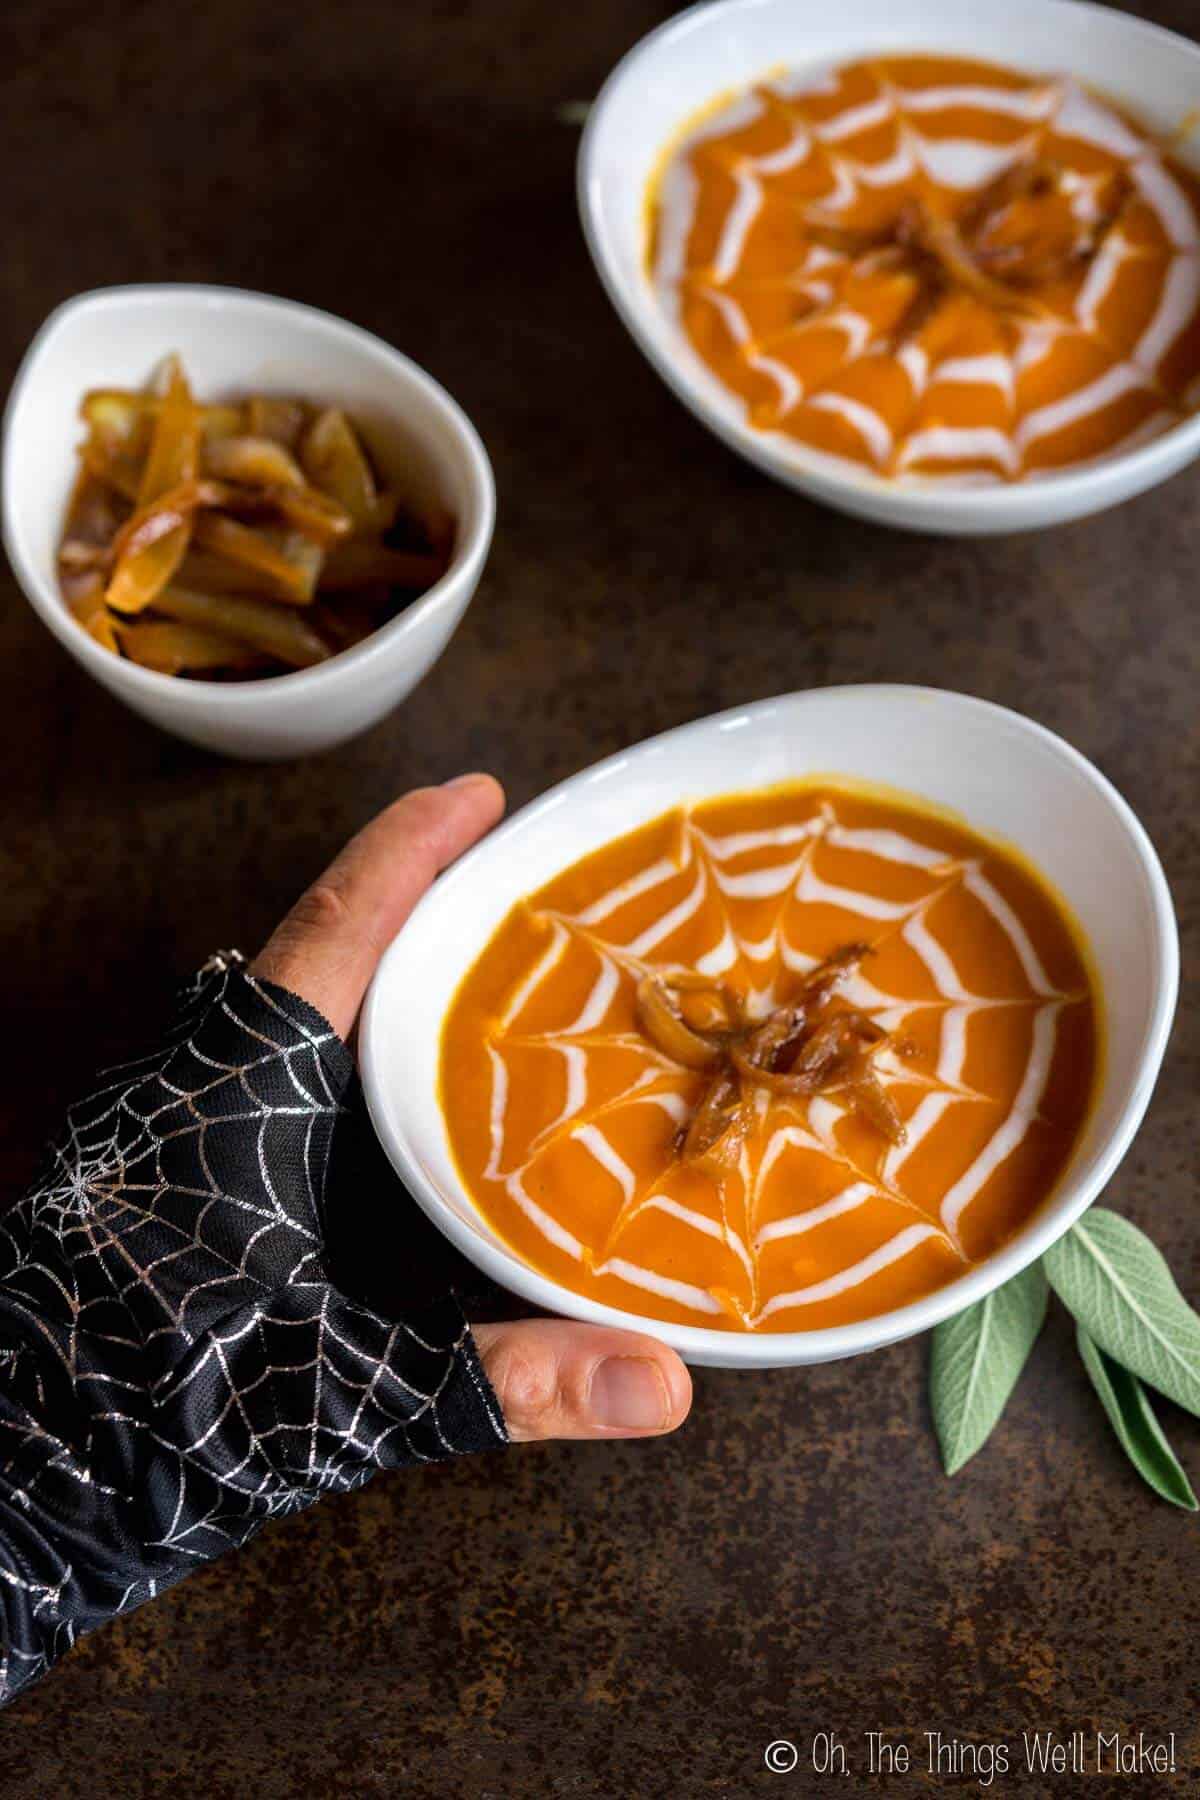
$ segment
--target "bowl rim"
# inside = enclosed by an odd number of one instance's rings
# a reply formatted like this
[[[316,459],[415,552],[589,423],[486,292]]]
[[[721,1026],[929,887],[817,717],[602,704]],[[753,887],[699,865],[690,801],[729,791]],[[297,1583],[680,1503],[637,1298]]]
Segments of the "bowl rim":
[[[123,283],[80,292],[59,303],[41,323],[20,361],[0,422],[0,533],[11,567],[30,606],[87,671],[111,686],[150,696],[168,693],[184,714],[239,716],[271,700],[304,702],[335,683],[354,683],[372,663],[388,658],[433,615],[455,604],[464,583],[477,580],[490,545],[496,514],[495,480],[486,448],[468,415],[436,378],[381,337],[325,309],[261,291],[216,283]],[[445,573],[399,615],[351,647],[312,667],[239,682],[176,677],[114,657],[82,630],[69,613],[55,583],[45,580],[25,542],[25,527],[17,512],[14,468],[19,452],[19,414],[42,357],[59,331],[79,314],[128,307],[151,309],[180,301],[197,301],[236,310],[246,306],[306,318],[319,330],[348,341],[420,389],[451,430],[471,491],[475,524],[455,549]]]
[[[926,1330],[986,1295],[1038,1259],[1087,1209],[1106,1186],[1129,1147],[1154,1090],[1173,1020],[1179,984],[1178,929],[1166,877],[1147,831],[1120,792],[1083,753],[1037,721],[1000,704],[957,691],[906,683],[858,683],[791,691],[697,718],[622,749],[564,779],[518,810],[437,879],[386,950],[367,993],[359,1028],[358,1062],[369,1115],[390,1162],[421,1209],[466,1258],[503,1287],[556,1314],[655,1336],[691,1360],[725,1368],[805,1365],[873,1350]],[[444,1201],[401,1131],[395,1130],[386,1094],[382,1040],[383,990],[388,962],[409,924],[436,906],[445,886],[468,879],[475,858],[494,854],[574,793],[619,776],[633,757],[661,755],[699,735],[730,729],[734,721],[754,722],[776,710],[834,694],[848,698],[888,696],[991,717],[1040,741],[1084,778],[1115,815],[1131,842],[1150,900],[1155,980],[1152,1003],[1135,1061],[1137,1071],[1109,1136],[1094,1152],[1092,1173],[1082,1181],[1069,1168],[1018,1237],[955,1281],[905,1305],[850,1324],[807,1331],[743,1333],[675,1323],[589,1299],[530,1266],[503,1242],[491,1244]]]
[[[1040,514],[1093,498],[1102,507],[1105,480],[1119,470],[1132,495],[1154,485],[1200,451],[1200,410],[1144,443],[1106,454],[1079,467],[1025,481],[958,488],[914,477],[902,482],[848,467],[844,472],[809,455],[803,445],[778,444],[778,434],[757,432],[736,416],[723,413],[681,355],[661,346],[646,324],[642,301],[625,277],[611,243],[600,200],[601,178],[596,167],[601,134],[619,89],[637,76],[643,56],[701,27],[719,26],[728,16],[756,10],[763,0],[695,0],[639,38],[611,68],[587,114],[576,157],[576,198],[584,238],[603,289],[638,348],[679,400],[727,445],[766,472],[824,500],[845,501],[887,497],[899,513],[936,507],[946,519],[967,530],[987,531],[1010,521],[1014,530],[1026,525],[1032,496],[1037,496]],[[1200,64],[1200,45],[1161,25],[1089,0],[1039,0],[1039,5],[1071,18],[1103,20],[1161,40],[1164,45]],[[664,151],[672,140],[669,126],[661,140]]]

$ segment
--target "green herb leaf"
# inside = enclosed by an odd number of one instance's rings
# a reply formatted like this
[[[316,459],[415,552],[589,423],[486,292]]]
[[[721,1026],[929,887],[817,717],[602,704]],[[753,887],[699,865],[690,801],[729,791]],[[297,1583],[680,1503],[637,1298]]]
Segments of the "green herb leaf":
[[[1047,1281],[1040,1264],[1034,1264],[974,1305],[938,1325],[933,1332],[930,1375],[932,1412],[947,1475],[952,1475],[980,1449],[1001,1416],[1041,1328],[1048,1300]]]
[[[1045,1254],[1044,1262],[1051,1285],[1095,1343],[1115,1361],[1193,1413],[1200,1415],[1200,1319],[1182,1296],[1161,1253],[1132,1222],[1108,1210],[1095,1207]]]
[[[1077,1343],[1082,1360],[1121,1445],[1144,1480],[1163,1498],[1190,1511],[1200,1510],[1194,1492],[1167,1439],[1139,1379],[1107,1356],[1079,1325],[1077,1332]]]

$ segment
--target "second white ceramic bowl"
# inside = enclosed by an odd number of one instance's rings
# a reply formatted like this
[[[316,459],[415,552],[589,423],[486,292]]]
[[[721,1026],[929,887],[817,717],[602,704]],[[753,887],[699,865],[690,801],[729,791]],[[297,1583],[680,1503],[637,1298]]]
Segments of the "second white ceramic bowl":
[[[740,404],[694,353],[650,287],[645,254],[647,190],[667,147],[698,110],[782,69],[813,69],[875,53],[930,52],[978,58],[1036,73],[1069,73],[1125,106],[1150,128],[1168,136],[1194,113],[1200,88],[1200,46],[1116,10],[1073,0],[979,0],[842,0],[826,7],[789,0],[711,0],[670,20],[637,44],[614,70],[592,108],[578,154],[578,195],[584,232],[601,279],[626,326],[655,369],[702,421],[735,449],[778,479],[846,512],[893,526],[950,534],[992,534],[1055,524],[1108,508],[1161,482],[1200,454],[1200,415],[1143,445],[1072,472],[1009,485],[958,490],[912,478],[887,481],[867,471],[831,471],[830,462],[784,436],[751,429]]]
[[[798,693],[701,720],[618,754],[558,786],[513,817],[439,880],[386,952],[369,994],[359,1038],[362,1075],[373,1122],[393,1165],[432,1220],[467,1257],[499,1283],[545,1308],[573,1317],[653,1331],[692,1362],[737,1367],[814,1363],[865,1351],[924,1330],[990,1291],[1036,1258],[1094,1201],[1128,1147],[1154,1085],[1173,1015],[1178,979],[1177,937],[1169,893],[1156,854],[1139,822],[1107,780],[1072,747],[1023,716],[968,696],[904,686],[860,686]],[[742,1333],[656,1322],[588,1300],[530,1267],[488,1226],[459,1178],[438,1101],[440,1027],[459,982],[513,903],[574,861],[680,802],[821,773],[898,787],[958,812],[978,831],[1013,845],[1044,872],[1071,907],[1088,940],[1104,998],[1105,1052],[1098,1093],[1071,1166],[1053,1195],[998,1254],[939,1291],[914,1303],[856,1324],[808,1332]]]
[[[475,592],[490,544],[495,514],[494,482],[486,452],[470,421],[444,389],[415,364],[375,336],[315,308],[265,295],[220,287],[163,285],[121,287],[82,294],[56,310],[39,331],[17,374],[5,417],[2,474],[3,539],[14,571],[35,611],[76,661],[128,706],[167,731],[206,748],[244,757],[283,758],[329,748],[374,724],[404,698],[440,656]],[[264,680],[228,683],[168,677],[116,657],[97,644],[68,613],[57,586],[56,554],[75,468],[79,401],[89,387],[142,386],[163,356],[178,351],[199,399],[208,400],[254,391],[299,395],[317,403],[343,406],[361,429],[384,475],[417,507],[435,500],[456,518],[457,534],[450,566],[441,580],[367,640],[322,665]]]

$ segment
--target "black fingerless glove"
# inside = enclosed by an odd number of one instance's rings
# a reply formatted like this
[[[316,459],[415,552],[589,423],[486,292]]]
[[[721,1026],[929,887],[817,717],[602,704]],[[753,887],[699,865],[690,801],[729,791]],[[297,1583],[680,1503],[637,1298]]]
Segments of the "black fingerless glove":
[[[365,1124],[349,1050],[309,1004],[218,956],[187,993],[162,1048],[101,1078],[94,1094],[72,1107],[36,1187],[0,1220],[0,1699],[10,1698],[95,1625],[145,1600],[254,1533],[265,1520],[366,1482],[376,1471],[496,1446],[507,1434],[475,1352],[443,1246],[388,1171]]]

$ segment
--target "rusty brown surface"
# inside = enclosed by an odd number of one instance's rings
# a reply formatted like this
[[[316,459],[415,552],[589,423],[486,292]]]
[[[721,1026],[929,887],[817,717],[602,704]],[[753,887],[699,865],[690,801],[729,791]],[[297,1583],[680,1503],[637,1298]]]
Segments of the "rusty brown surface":
[[[375,0],[172,7],[25,0],[9,8],[0,93],[5,239],[0,264],[0,380],[50,307],[77,289],[134,279],[208,279],[261,287],[323,305],[381,333],[435,372],[474,416],[494,458],[501,502],[496,546],[476,601],[444,660],[405,708],[364,739],[322,760],[280,769],[225,765],[158,736],[112,702],[66,659],[1,575],[0,707],[7,768],[1,909],[10,1062],[0,1177],[9,1193],[28,1176],[38,1141],[95,1058],[134,1041],[173,980],[219,943],[253,947],[301,884],[369,813],[405,786],[477,765],[495,769],[517,803],[610,750],[718,707],[803,685],[885,678],[954,686],[1027,710],[1092,756],[1138,809],[1163,855],[1183,923],[1185,986],[1169,1061],[1144,1129],[1108,1197],[1154,1232],[1190,1293],[1200,1290],[1194,1127],[1200,1047],[1200,729],[1196,704],[1200,478],[1194,470],[1109,516],[1039,535],[975,543],[900,536],[820,510],[751,471],[704,433],[648,371],[598,290],[575,223],[572,128],[556,119],[665,8],[636,0],[583,9],[540,0],[399,7]],[[698,1375],[694,1418],[672,1442],[524,1450],[394,1479],[269,1528],[252,1547],[87,1642],[0,1721],[0,1783],[7,1800],[150,1795],[663,1795],[825,1791],[811,1771],[771,1777],[761,1764],[768,1739],[840,1732],[857,1766],[841,1792],[917,1794],[975,1784],[866,1777],[861,1733],[942,1731],[1018,1744],[1022,1729],[1176,1731],[1182,1770],[1172,1782],[1095,1784],[1100,1792],[1197,1792],[1198,1526],[1142,1489],[1111,1441],[1056,1317],[995,1441],[951,1484],[940,1475],[924,1399],[924,1344],[806,1372]],[[1200,1473],[1200,1426],[1171,1411],[1171,1436]],[[1190,0],[1133,8],[1178,29],[1196,28]],[[1069,1791],[1012,1773],[993,1792]]]

